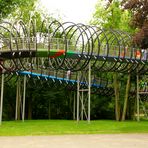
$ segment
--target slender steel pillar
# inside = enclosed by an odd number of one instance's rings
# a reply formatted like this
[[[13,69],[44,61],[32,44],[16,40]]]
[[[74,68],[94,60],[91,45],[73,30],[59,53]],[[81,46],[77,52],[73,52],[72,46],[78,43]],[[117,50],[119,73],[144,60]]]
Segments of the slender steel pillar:
[[[2,124],[2,120],[3,106],[3,100],[4,86],[4,74],[2,74],[1,81],[1,94],[0,107],[0,126]]]
[[[19,119],[18,118],[18,108],[19,94],[19,84],[20,78],[18,78],[16,89],[16,103],[15,116],[15,120]]]
[[[26,74],[24,77],[24,83],[23,90],[24,88],[23,93],[23,107],[22,116],[22,120],[24,123],[25,111],[25,105],[26,91]]]
[[[81,120],[83,120],[83,116],[84,108],[84,98],[83,91],[80,93],[82,93],[81,96]]]
[[[79,93],[81,92],[79,92],[80,86],[79,82],[80,84],[79,80],[80,82],[79,77],[79,73],[78,71],[77,82],[77,123],[79,120],[79,95],[80,97]]]
[[[73,98],[74,96],[73,105],[73,120],[75,120],[75,115],[76,105],[75,107],[76,104],[76,100],[75,93],[74,91],[74,95]]]
[[[139,110],[139,75],[137,73],[137,121],[141,120],[140,119]]]
[[[90,61],[88,66],[89,66],[88,80],[88,122],[90,122],[90,104],[91,90],[91,64]]]

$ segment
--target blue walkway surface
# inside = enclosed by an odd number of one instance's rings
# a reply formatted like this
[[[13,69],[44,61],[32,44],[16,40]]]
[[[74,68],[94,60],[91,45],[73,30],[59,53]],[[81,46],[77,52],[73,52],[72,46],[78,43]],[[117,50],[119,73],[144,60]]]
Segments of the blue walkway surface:
[[[75,84],[79,81],[65,78],[62,78],[54,76],[42,74],[32,72],[28,71],[18,71],[18,74],[23,75],[30,75],[32,77],[37,77],[47,79],[52,79],[54,81],[59,80],[57,81],[62,81],[68,83],[70,83]],[[91,87],[101,88],[105,87],[101,84],[102,85],[99,84],[91,84]],[[84,82],[80,82],[81,85],[86,85],[87,87],[88,83]]]

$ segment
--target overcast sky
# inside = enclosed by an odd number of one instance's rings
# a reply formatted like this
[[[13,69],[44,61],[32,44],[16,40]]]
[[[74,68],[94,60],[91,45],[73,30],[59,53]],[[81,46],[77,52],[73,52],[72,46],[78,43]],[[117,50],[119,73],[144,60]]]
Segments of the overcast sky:
[[[95,5],[98,0],[40,0],[43,6],[44,8],[45,6],[45,11],[48,11],[48,13],[52,14],[57,18],[59,16],[61,17],[63,21],[72,21],[78,23],[88,23],[95,9]]]

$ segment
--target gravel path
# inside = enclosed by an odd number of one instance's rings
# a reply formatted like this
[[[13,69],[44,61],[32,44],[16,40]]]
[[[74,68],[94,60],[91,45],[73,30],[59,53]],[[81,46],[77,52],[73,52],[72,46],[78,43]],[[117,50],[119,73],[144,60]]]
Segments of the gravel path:
[[[101,134],[99,135],[71,135],[47,136],[23,136],[5,137],[0,137],[0,148],[148,148],[148,134]]]

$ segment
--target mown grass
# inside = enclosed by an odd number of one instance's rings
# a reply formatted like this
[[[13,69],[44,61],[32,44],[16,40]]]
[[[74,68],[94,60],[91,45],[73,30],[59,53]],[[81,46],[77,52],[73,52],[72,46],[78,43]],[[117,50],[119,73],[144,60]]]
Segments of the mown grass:
[[[76,121],[66,120],[26,120],[25,122],[17,121],[4,121],[0,127],[0,136],[16,136],[39,135],[54,135],[73,134],[105,134],[124,133],[148,133],[148,121],[139,121],[141,122],[132,121],[118,122],[110,120],[102,120],[92,121],[89,123],[86,122],[88,121],[80,121],[78,124]]]

